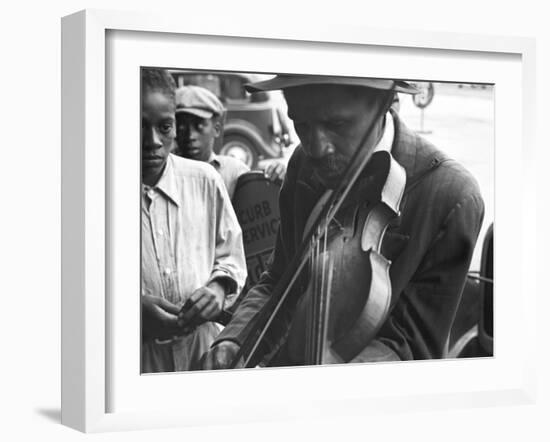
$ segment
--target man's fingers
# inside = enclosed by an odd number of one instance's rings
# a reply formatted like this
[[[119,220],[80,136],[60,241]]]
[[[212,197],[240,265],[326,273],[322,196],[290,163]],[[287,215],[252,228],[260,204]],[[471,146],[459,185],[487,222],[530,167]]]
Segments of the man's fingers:
[[[209,290],[205,295],[203,299],[206,298],[207,302],[202,306],[198,314],[201,318],[207,320],[211,320],[215,318],[221,311],[223,303],[223,298],[220,303],[219,297],[217,297],[214,290]]]
[[[225,360],[221,354],[215,350],[211,350],[206,353],[203,358],[202,366],[203,370],[211,370],[224,369],[228,368],[230,363],[225,361]]]
[[[209,303],[200,311],[199,315],[204,319],[207,320],[211,320],[216,318],[221,311],[221,310],[218,304],[214,301],[213,301]]]
[[[179,310],[179,308],[174,304],[163,298],[159,296],[146,295],[142,295],[142,306],[146,309],[154,309],[154,307],[158,307],[172,314],[177,315]]]
[[[167,312],[172,314],[173,315],[178,315],[180,309],[174,304],[170,302],[163,298],[159,298],[159,302],[158,305]]]
[[[155,306],[155,313],[157,318],[163,323],[165,327],[177,327],[178,318],[177,315],[168,312],[158,306]]]
[[[206,288],[202,287],[193,292],[189,298],[187,302],[194,304],[200,300],[205,294],[205,289]]]
[[[269,176],[270,181],[274,182],[280,179],[280,174],[281,172],[279,166],[272,171],[270,178]]]
[[[228,359],[227,353],[216,348],[214,348],[208,352],[203,358],[203,369],[205,370],[228,369],[232,361]]]
[[[209,301],[208,297],[200,297],[197,301],[193,303],[187,302],[182,309],[179,318],[179,323],[184,324],[190,322],[194,318],[199,315],[203,308],[207,305]]]
[[[163,299],[155,296],[143,295],[142,298],[142,314],[164,325],[174,325],[177,320],[177,309],[172,308],[171,306],[176,307],[169,302],[163,303]],[[166,306],[170,311],[162,307]]]
[[[201,287],[193,292],[189,298],[181,309],[178,314],[178,322],[179,326],[184,326],[193,323],[197,324],[197,322],[214,319],[221,311],[223,303],[223,297],[220,301],[217,291],[212,288],[206,287]]]
[[[285,172],[285,167],[282,163],[276,162],[274,163],[269,163],[264,170],[264,176],[270,180],[270,181],[274,182],[278,180],[282,180],[284,176]]]
[[[264,174],[268,179],[272,179],[275,171],[276,170],[274,165],[270,164],[271,165],[268,165],[264,171]]]

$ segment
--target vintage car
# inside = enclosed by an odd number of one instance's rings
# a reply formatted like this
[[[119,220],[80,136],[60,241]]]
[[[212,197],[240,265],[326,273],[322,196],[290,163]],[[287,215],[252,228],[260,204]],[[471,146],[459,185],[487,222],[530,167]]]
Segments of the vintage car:
[[[252,94],[247,93],[244,88],[244,84],[260,80],[262,76],[251,74],[181,70],[170,70],[178,86],[189,85],[197,85],[208,89],[216,95],[222,102],[226,109],[223,137],[215,147],[216,153],[235,157],[241,160],[252,169],[256,168],[260,161],[275,158],[282,158],[286,147],[291,146],[291,132],[289,128],[291,124],[286,116],[285,103],[280,92],[263,92]]]

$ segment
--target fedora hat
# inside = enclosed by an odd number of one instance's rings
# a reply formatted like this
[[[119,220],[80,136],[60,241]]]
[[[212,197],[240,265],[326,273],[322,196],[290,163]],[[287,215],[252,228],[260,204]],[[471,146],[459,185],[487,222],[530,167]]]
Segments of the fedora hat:
[[[284,74],[279,74],[272,79],[246,84],[245,89],[250,92],[281,90],[294,87],[317,84],[361,86],[373,89],[384,90],[392,90],[396,92],[411,94],[416,94],[420,92],[412,85],[401,80],[370,78],[334,76],[308,75]]]

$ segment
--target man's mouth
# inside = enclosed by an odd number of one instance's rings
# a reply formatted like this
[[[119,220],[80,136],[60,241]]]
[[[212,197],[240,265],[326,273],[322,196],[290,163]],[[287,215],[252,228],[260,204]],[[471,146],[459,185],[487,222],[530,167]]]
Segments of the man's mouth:
[[[156,163],[164,161],[164,156],[155,154],[142,154],[142,162],[147,164]]]
[[[185,145],[184,145],[182,149],[183,154],[190,156],[196,156],[200,155],[201,151],[200,147]]]
[[[337,183],[346,169],[347,161],[345,158],[332,156],[330,157],[326,157],[319,159],[310,159],[315,175],[326,185],[333,185]]]
[[[336,176],[341,174],[345,170],[346,166],[346,160],[334,157],[328,157],[318,160],[312,161],[312,165],[316,172],[324,176]]]

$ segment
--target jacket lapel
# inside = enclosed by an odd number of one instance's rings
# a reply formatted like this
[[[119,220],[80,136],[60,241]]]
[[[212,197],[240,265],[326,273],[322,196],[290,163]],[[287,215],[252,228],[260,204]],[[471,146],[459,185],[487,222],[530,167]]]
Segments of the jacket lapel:
[[[427,173],[436,167],[448,158],[444,154],[436,150],[435,147],[429,148],[429,143],[422,139],[413,131],[406,126],[395,112],[391,110],[392,115],[394,119],[395,131],[394,143],[392,147],[392,155],[395,159],[406,171],[407,181],[405,192],[406,193]]]

